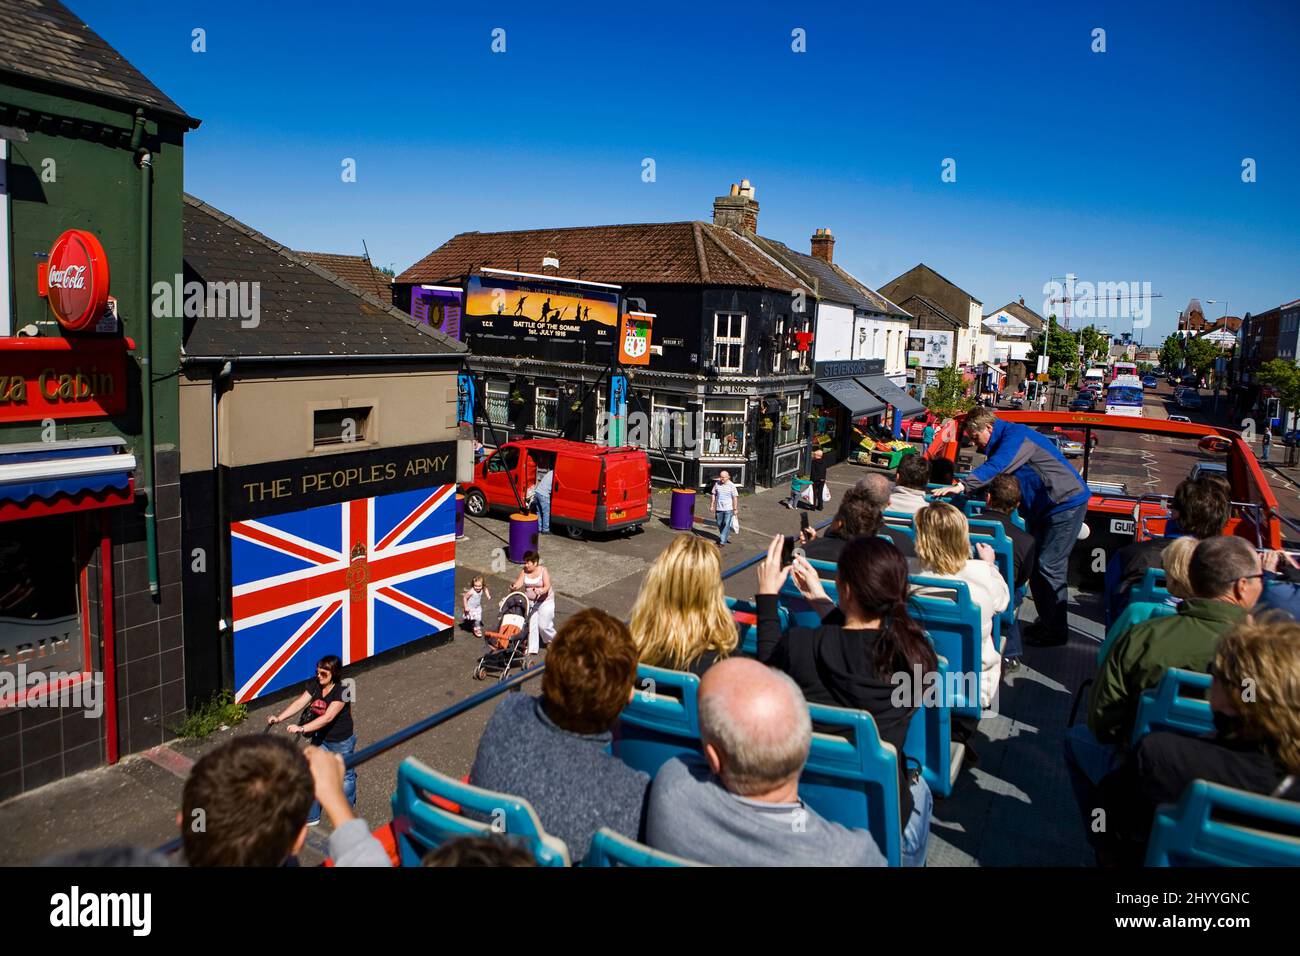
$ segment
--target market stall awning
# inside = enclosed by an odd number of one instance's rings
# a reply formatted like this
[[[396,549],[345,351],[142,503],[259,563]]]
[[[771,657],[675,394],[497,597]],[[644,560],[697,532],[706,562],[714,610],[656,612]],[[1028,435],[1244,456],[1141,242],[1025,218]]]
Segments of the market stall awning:
[[[884,411],[885,405],[852,378],[842,378],[817,381],[817,387],[844,406],[854,418],[877,414]]]
[[[883,376],[872,376],[858,379],[874,396],[892,406],[905,418],[909,418],[924,412],[924,407],[915,399]]]
[[[119,437],[53,442],[35,442],[0,447],[0,520],[42,516],[128,503],[133,497],[132,477],[136,464],[135,456],[127,449],[125,440]]]

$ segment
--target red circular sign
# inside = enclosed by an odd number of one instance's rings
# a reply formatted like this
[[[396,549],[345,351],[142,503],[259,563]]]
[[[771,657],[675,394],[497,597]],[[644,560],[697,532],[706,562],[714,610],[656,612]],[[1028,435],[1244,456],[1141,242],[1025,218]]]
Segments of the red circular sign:
[[[109,289],[109,265],[102,246],[94,235],[84,230],[71,229],[64,232],[55,242],[48,259],[46,281],[50,306],[59,322],[69,330],[82,330],[93,324],[101,317],[107,304]]]

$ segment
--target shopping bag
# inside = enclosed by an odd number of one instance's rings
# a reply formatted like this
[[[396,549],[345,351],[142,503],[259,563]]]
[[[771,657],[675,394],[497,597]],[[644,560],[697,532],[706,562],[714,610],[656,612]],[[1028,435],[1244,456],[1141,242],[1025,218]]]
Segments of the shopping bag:
[[[741,529],[740,523],[737,514],[733,512],[731,522],[731,534],[739,533]]]

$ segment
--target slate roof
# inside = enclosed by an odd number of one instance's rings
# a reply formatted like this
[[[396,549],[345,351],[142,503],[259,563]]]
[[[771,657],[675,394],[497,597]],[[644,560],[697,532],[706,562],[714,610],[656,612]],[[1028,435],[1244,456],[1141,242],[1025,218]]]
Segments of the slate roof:
[[[385,302],[391,301],[391,289],[392,277],[372,266],[366,256],[311,252],[299,250],[296,255],[329,271],[361,291],[374,296]]]
[[[142,105],[173,116],[192,128],[200,125],[69,9],[57,0],[0,0],[0,75],[15,74],[106,96],[133,106]]]
[[[761,252],[756,244],[728,229],[699,221],[556,228],[506,232],[469,232],[458,234],[397,276],[397,283],[448,283],[486,267],[540,274],[544,256],[553,255],[560,261],[559,274],[566,277],[619,284],[647,283],[765,288],[787,292],[801,284],[794,275]]]
[[[340,278],[226,214],[187,194],[184,211],[184,256],[187,282],[256,282],[260,284],[260,310],[258,326],[244,329],[237,318],[201,317],[194,320],[183,347],[185,358],[316,356],[427,356],[464,353],[467,347],[442,333],[418,322],[389,303],[362,292]]]
[[[924,318],[931,314],[950,323],[959,329],[966,328],[966,323],[959,321],[930,298],[920,295],[912,295],[902,301],[901,306],[906,309],[911,316],[917,318]]]

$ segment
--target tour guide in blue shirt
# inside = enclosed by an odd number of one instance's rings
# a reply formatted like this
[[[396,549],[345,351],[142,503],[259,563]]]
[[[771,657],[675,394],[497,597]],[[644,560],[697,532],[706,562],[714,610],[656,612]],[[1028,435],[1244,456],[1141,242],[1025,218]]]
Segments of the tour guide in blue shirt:
[[[1020,513],[1037,544],[1038,562],[1029,583],[1038,616],[1036,624],[1026,630],[1024,642],[1034,646],[1064,645],[1069,638],[1067,573],[1070,555],[1086,516],[1090,493],[1081,476],[1045,436],[1022,424],[999,420],[991,409],[977,408],[967,416],[963,430],[986,456],[986,462],[970,472],[965,480],[934,492],[935,496],[979,492],[1001,473],[1015,476],[1021,491]]]

